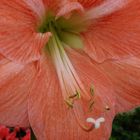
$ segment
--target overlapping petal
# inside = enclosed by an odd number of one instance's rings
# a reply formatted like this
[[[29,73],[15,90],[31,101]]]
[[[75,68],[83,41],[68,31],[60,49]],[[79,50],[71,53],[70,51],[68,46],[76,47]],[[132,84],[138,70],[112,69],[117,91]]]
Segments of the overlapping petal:
[[[46,8],[46,10],[50,10],[56,13],[59,9],[63,2],[62,0],[43,0],[43,2]]]
[[[84,12],[84,8],[83,7],[80,3],[76,2],[68,2],[64,3],[64,4],[62,8],[61,7],[56,16],[56,18],[63,16],[67,16],[66,17],[68,16],[69,17],[73,11],[75,11]]]
[[[117,104],[116,108],[117,112],[127,111],[131,109],[140,105],[140,57],[130,57],[128,58],[116,61],[108,61],[102,64],[101,65],[102,68],[104,73],[105,74],[109,77],[113,84],[117,99]]]
[[[41,48],[44,47],[45,43],[49,40],[50,33],[43,34],[39,33],[36,32],[37,25],[39,21],[39,18],[35,12],[34,13],[35,9],[31,7],[30,9],[31,5],[34,7],[33,3],[26,2],[14,0],[15,1],[11,1],[5,0],[7,1],[2,0],[1,2],[0,0],[0,53],[2,54],[9,59],[13,61],[15,61],[23,63],[28,63],[39,59],[40,57]]]
[[[113,13],[120,10],[120,9],[125,8],[125,6],[129,4],[132,0],[115,0],[117,1],[111,0],[107,0],[103,2],[98,6],[94,7],[88,10],[86,14],[86,19],[95,19],[103,17]]]
[[[60,0],[44,0],[44,5],[45,3],[46,8],[49,12],[51,10],[56,14],[56,18],[58,18],[62,16],[69,17],[69,14],[70,16],[72,12],[75,11],[83,12],[84,10],[83,6],[76,0],[62,0],[64,1]]]
[[[34,74],[33,67],[31,66],[25,66],[18,64],[14,63],[3,58],[3,59],[0,60],[0,101],[0,124],[3,124],[9,126],[18,126],[16,125],[25,126],[29,126],[29,124],[27,112],[27,103],[29,90],[33,80]]]
[[[85,50],[90,57],[99,62],[103,62],[104,60],[114,58],[112,59],[117,59],[129,56],[133,56],[139,54],[140,52],[140,42],[139,38],[140,34],[140,28],[139,24],[140,18],[140,2],[136,0],[137,1],[131,1],[127,6],[120,10],[114,13],[109,16],[102,18],[93,21],[93,25],[92,26],[84,36],[85,38]]]
[[[45,7],[43,1],[44,0],[23,0],[23,2],[24,2],[28,5],[26,6],[30,8],[28,9],[31,9],[36,15],[37,13],[37,17],[38,15],[41,19],[42,17],[45,13]]]

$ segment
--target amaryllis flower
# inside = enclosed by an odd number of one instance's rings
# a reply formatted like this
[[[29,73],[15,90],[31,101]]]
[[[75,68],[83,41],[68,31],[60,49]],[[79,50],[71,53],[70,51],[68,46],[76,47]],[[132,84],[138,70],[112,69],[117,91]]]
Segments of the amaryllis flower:
[[[111,132],[113,118],[117,113],[127,111],[139,105],[140,105],[140,0],[0,0],[0,123],[9,126],[33,127],[32,128],[38,140],[87,140],[108,140]]]

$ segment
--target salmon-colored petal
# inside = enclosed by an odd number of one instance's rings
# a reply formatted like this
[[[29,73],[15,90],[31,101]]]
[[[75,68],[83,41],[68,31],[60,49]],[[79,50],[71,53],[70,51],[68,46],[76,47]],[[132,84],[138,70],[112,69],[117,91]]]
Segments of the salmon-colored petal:
[[[45,4],[46,8],[48,11],[50,10],[56,14],[56,18],[59,18],[61,16],[65,16],[67,17],[68,15],[68,18],[71,12],[76,10],[81,12],[82,10],[83,12],[83,8],[81,4],[74,0],[43,0],[44,4]]]
[[[133,0],[115,0],[117,1],[111,0],[107,0],[103,2],[100,4],[100,5],[93,8],[87,11],[86,15],[86,19],[93,19],[100,18],[104,16],[106,16],[115,12],[118,11],[123,8],[131,2]]]
[[[21,72],[21,70],[25,67],[22,65],[16,64],[11,62],[2,56],[0,57],[2,57],[0,61],[0,77],[1,81],[0,79],[0,85],[1,87],[5,84],[11,79],[15,77],[17,74]]]
[[[4,57],[4,56],[0,54],[0,65],[2,66],[4,64],[8,63],[10,61]]]
[[[24,63],[28,63],[32,61],[38,60],[40,58],[40,54],[41,48],[45,46],[44,44],[48,41],[50,34],[51,33],[40,34],[42,33],[36,33],[35,29],[37,24],[37,20],[35,16],[33,11],[32,11],[28,8],[29,6],[21,1],[13,0],[15,1],[2,1],[4,0],[0,1],[0,53],[2,54],[10,60]]]
[[[0,124],[6,125],[9,126],[17,126],[17,125],[26,127],[29,126],[28,116],[27,109],[27,104],[29,89],[33,80],[34,74],[33,67],[31,66],[26,66],[26,67],[9,61],[3,60],[0,60],[0,100]],[[2,61],[4,62],[2,63],[1,63]]]
[[[75,63],[76,69],[81,79],[85,86],[85,88],[89,90],[91,82],[95,83],[95,105],[91,114],[95,119],[101,116],[105,117],[106,122],[101,125],[101,128],[88,132],[84,131],[78,124],[75,118],[71,109],[68,109],[66,105],[62,96],[62,91],[60,90],[59,83],[56,73],[52,64],[48,64],[49,60],[42,60],[45,61],[41,63],[41,70],[35,82],[30,94],[29,105],[29,115],[31,127],[32,127],[38,140],[44,140],[63,139],[74,140],[79,139],[84,140],[88,139],[90,140],[94,139],[99,140],[106,140],[110,137],[111,127],[112,120],[114,116],[114,107],[115,101],[112,90],[111,91],[111,86],[107,78],[98,71],[95,66],[91,63],[89,59],[80,60],[84,58],[82,55],[72,54],[73,60]],[[109,105],[111,109],[110,111],[105,111],[105,105]],[[88,71],[84,68],[88,68]]]
[[[22,31],[19,33],[13,32],[9,30],[10,31],[5,31],[5,33],[1,33],[0,36],[0,53],[2,54],[9,59],[16,62],[25,63],[29,63],[33,61],[39,60],[40,58],[42,48],[44,47],[48,40],[51,34],[49,33],[42,34],[40,33],[34,33],[26,30]],[[13,28],[12,29],[13,31]]]
[[[43,2],[47,10],[50,10],[56,13],[60,7],[60,6],[63,1],[61,0],[43,0]]]
[[[118,113],[119,112],[126,111],[138,106],[140,106],[140,57],[132,57],[128,58],[116,61],[107,61],[101,65],[102,68],[104,73],[109,77],[112,82],[114,86],[114,90],[116,91],[117,103],[116,109]]]
[[[62,16],[69,17],[73,11],[75,11],[84,12],[84,8],[83,7],[80,3],[76,2],[72,2],[66,1],[66,3],[64,3],[63,7],[62,5],[62,9],[61,7],[56,16],[56,18],[58,18]]]
[[[1,0],[0,3],[0,23],[9,24],[9,26],[12,25],[17,27],[17,26],[21,28],[21,27],[25,26],[27,27],[34,28],[34,27],[36,24],[36,22],[39,18],[38,19],[37,15],[29,3],[26,2],[24,2],[28,0],[20,0],[22,1],[15,0],[11,1],[7,0]]]
[[[81,3],[84,7],[85,8],[87,9],[92,8],[102,3],[104,0],[87,0],[89,1],[85,0],[76,0]]]
[[[44,0],[23,0],[23,2],[24,2],[28,5],[26,6],[30,6],[29,7],[33,12],[34,10],[34,14],[35,12],[41,19],[43,14],[44,16],[45,12],[45,7],[43,1]]]
[[[139,24],[140,20],[140,1],[132,1],[124,8],[116,12],[109,16],[94,21],[92,26],[87,33],[86,32],[84,36],[85,38],[85,50],[88,54],[90,57],[99,62],[102,62],[107,59],[114,58],[112,59],[117,59],[131,55],[136,55],[140,53],[140,42],[139,38],[140,34],[140,28]]]

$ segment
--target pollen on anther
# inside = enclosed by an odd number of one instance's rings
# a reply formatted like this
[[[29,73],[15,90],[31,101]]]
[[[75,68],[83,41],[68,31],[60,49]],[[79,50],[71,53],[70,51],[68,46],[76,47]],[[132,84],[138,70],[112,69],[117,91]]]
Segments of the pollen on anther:
[[[89,105],[89,111],[91,112],[93,109],[93,107],[95,103],[94,99],[93,101],[92,99]]]
[[[80,99],[81,97],[80,93],[77,89],[76,92],[76,94],[74,94],[68,97],[71,99],[77,98]]]
[[[90,90],[91,95],[94,96],[94,87],[95,86],[91,85]]]
[[[68,106],[69,108],[73,108],[73,102],[72,101],[67,99],[66,101],[65,99],[65,102]]]
[[[80,99],[81,97],[80,91],[76,90],[77,98]]]
[[[110,109],[111,108],[107,105],[106,104],[105,108],[108,112]]]

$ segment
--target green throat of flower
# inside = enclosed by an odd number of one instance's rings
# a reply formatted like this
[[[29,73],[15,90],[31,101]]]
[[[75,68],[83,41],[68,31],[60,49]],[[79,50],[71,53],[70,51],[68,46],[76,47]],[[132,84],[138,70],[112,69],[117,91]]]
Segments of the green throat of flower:
[[[51,32],[52,35],[48,42],[46,46],[47,49],[50,54],[56,69],[58,77],[62,91],[62,96],[63,94],[64,101],[68,107],[69,108],[71,108],[74,115],[78,123],[85,131],[89,131],[95,128],[99,127],[101,122],[104,122],[104,118],[100,117],[96,124],[96,120],[87,115],[82,115],[87,113],[88,111],[92,111],[92,109],[94,105],[94,92],[93,87],[92,85],[89,91],[90,91],[88,94],[85,88],[78,75],[69,58],[66,53],[65,49],[66,47],[70,47],[76,49],[82,49],[83,47],[83,42],[81,36],[80,38],[80,33],[84,31],[86,28],[86,23],[82,22],[81,18],[76,15],[72,16],[68,19],[61,17],[59,19],[55,19],[55,17],[53,14],[49,13],[44,19],[41,25],[39,26],[38,31],[42,33]],[[83,106],[83,102],[86,102],[87,108],[86,112]]]
[[[52,13],[48,13],[46,17],[43,20],[41,24],[38,29],[38,32],[44,33],[49,32],[53,33],[52,34],[52,38],[57,36],[63,47],[63,44],[67,44],[69,47],[76,48],[83,48],[83,42],[81,36],[80,38],[80,33],[84,31],[86,28],[86,26],[87,24],[83,22],[84,23],[81,23],[81,19],[76,15],[71,17],[70,19],[66,19],[62,17],[61,17],[58,19],[56,19],[54,15]]]

